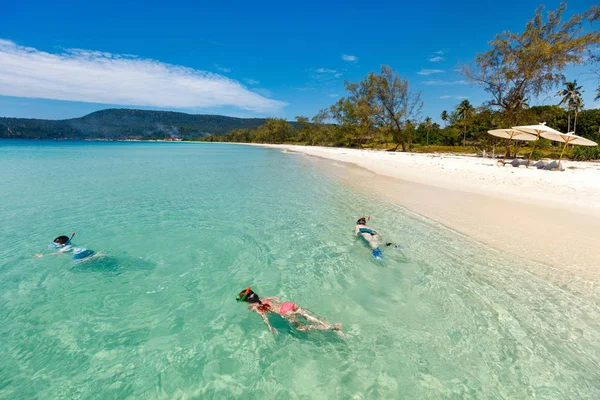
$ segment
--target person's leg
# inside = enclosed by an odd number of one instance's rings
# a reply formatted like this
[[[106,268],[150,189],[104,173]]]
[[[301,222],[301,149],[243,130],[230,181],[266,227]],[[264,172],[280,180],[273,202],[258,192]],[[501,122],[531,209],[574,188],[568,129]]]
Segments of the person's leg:
[[[308,313],[308,311],[300,307],[299,307],[295,310],[295,314],[299,315],[306,319],[307,321],[321,325],[328,325],[326,322],[322,321]]]
[[[374,235],[373,235],[366,233],[362,233],[363,238],[367,241],[372,249],[374,249],[378,247],[377,241]]]
[[[306,310],[300,307],[298,307],[294,313],[301,316],[310,322],[317,325],[308,325],[305,327],[310,328],[305,330],[332,330],[341,329],[342,324],[338,324],[332,325],[327,323],[319,319],[312,315]]]
[[[310,330],[315,328],[308,328],[312,326],[301,323],[296,316],[288,313],[284,317],[294,328],[300,331],[305,331]]]
[[[304,313],[295,313],[293,314],[289,313],[284,316],[298,331],[306,332],[312,330],[330,330],[336,333],[342,340],[346,340],[345,336],[341,330],[342,324],[329,325],[310,315],[303,309]],[[303,324],[297,319],[296,315],[301,315],[305,318],[310,321],[319,323],[319,325],[307,325]]]
[[[296,316],[292,314],[289,314],[284,316],[284,318],[295,328],[299,330],[303,330],[301,328],[304,326],[297,318]]]
[[[296,329],[300,331],[320,330],[333,330],[335,329],[331,326],[327,325],[302,325],[296,328]]]

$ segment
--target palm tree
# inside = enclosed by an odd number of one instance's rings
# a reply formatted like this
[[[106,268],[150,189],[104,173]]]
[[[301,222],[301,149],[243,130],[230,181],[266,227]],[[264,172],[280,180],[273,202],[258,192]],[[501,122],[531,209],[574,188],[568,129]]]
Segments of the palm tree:
[[[600,99],[600,85],[599,85],[596,90],[596,95],[594,99],[594,101],[599,101]],[[599,125],[598,134],[600,137],[600,127]]]
[[[574,126],[573,130],[574,134],[576,132],[577,118],[579,111],[583,109],[584,105],[583,104],[583,100],[579,97],[578,99],[574,101],[573,107],[575,115],[574,122]]]
[[[568,113],[568,132],[570,132],[570,113],[572,109],[575,113],[574,131],[575,132],[577,115],[580,109],[583,108],[583,102],[581,97],[582,91],[582,86],[577,86],[577,79],[572,82],[565,82],[565,89],[560,90],[557,94],[557,96],[563,96],[558,106],[565,105]]]
[[[429,144],[428,137],[429,131],[432,126],[432,120],[430,117],[426,117],[424,121],[425,122],[426,130],[426,142],[428,146]]]
[[[463,100],[456,108],[457,115],[463,122],[463,146],[466,146],[466,139],[467,123],[468,119],[472,116],[474,109],[470,102],[467,100]]]
[[[441,118],[444,122],[444,127],[446,127],[446,121],[448,120],[449,116],[446,110],[443,110],[441,114]],[[599,96],[600,98],[600,93]]]

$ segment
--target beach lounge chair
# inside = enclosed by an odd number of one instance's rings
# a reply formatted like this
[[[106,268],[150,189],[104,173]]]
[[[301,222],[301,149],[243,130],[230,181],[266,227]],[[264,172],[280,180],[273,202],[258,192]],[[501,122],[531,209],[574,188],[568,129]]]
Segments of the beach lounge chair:
[[[550,171],[563,171],[565,170],[563,165],[559,165],[558,161],[552,161],[546,165],[544,169]]]
[[[510,164],[514,167],[526,166],[527,165],[527,161],[525,160],[514,159]]]
[[[533,164],[536,168],[541,169],[545,169],[548,164],[548,162],[543,160],[540,160]]]

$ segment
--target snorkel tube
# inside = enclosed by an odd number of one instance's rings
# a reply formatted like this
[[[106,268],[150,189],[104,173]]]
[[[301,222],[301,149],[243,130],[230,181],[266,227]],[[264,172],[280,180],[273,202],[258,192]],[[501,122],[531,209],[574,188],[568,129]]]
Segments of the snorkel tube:
[[[68,240],[64,245],[68,245],[71,241],[75,235],[76,233],[77,232],[72,232],[72,234],[70,238]]]
[[[250,285],[246,290],[241,296],[239,294],[238,297],[237,296],[236,301],[241,302],[241,301],[245,301],[247,297],[251,290],[251,289]]]

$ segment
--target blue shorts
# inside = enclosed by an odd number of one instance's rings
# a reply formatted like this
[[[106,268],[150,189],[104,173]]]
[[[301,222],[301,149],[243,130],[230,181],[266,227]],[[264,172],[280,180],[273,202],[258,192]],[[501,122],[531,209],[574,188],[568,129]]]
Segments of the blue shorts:
[[[73,259],[76,260],[81,260],[85,258],[89,257],[95,254],[95,252],[91,250],[87,250],[87,249],[80,252],[76,253],[73,254]]]
[[[362,233],[367,233],[373,235],[373,236],[377,234],[370,229],[366,228],[359,228],[359,232]]]

